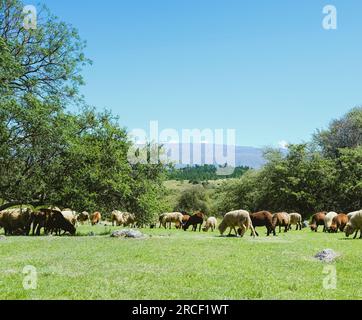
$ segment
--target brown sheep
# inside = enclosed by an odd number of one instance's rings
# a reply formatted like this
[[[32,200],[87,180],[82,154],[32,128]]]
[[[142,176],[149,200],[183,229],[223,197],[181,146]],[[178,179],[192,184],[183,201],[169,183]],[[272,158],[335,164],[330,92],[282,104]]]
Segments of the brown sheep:
[[[93,226],[101,222],[101,213],[99,212],[94,212],[91,216],[90,218],[92,226]]]
[[[337,216],[333,218],[331,227],[330,228],[330,232],[335,233],[337,233],[339,229],[339,231],[343,232],[349,220],[347,215],[342,213]]]
[[[18,208],[12,209],[5,210],[1,212],[1,219],[0,224],[4,229],[6,235],[29,235],[30,230],[32,221],[32,212],[29,208],[23,209]]]
[[[201,232],[201,228],[204,221],[204,214],[200,212],[199,212],[194,215],[190,217],[184,225],[183,228],[184,231],[187,231],[190,226],[193,226],[192,230],[195,232],[197,231],[197,227],[199,224],[199,232]]]
[[[266,211],[261,211],[259,212],[250,214],[250,217],[257,236],[259,237],[259,235],[257,231],[256,232],[256,227],[261,227],[265,226],[267,230],[267,236],[269,236],[272,232],[274,236],[276,236],[275,229],[275,228],[272,221],[273,216],[270,212]]]
[[[272,220],[273,228],[275,229],[278,225],[279,227],[279,233],[281,233],[281,229],[282,227],[286,228],[284,230],[285,233],[288,232],[290,221],[290,216],[285,212],[281,212],[274,214]]]
[[[50,233],[51,234],[55,233],[57,235],[61,235],[61,231],[64,231],[64,233],[68,232],[72,235],[74,236],[76,232],[76,228],[75,227],[69,220],[65,218],[61,211],[54,210],[50,210],[48,209],[44,211],[47,217],[46,220],[45,232],[46,234]]]
[[[311,230],[314,232],[318,232],[318,228],[319,226],[323,226],[323,232],[326,232],[325,223],[325,219],[327,212],[321,212],[317,213],[312,216],[312,220],[310,226]]]

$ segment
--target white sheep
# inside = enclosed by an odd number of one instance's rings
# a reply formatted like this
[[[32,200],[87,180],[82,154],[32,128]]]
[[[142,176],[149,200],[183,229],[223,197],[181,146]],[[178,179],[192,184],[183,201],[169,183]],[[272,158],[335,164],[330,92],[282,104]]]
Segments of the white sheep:
[[[359,211],[353,212],[347,215],[349,217],[349,221],[346,227],[345,228],[345,233],[347,237],[348,237],[355,232],[354,240],[357,236],[359,230],[361,233],[360,239],[362,239],[362,210]]]
[[[298,213],[292,213],[290,214],[289,215],[290,219],[289,228],[290,230],[292,227],[292,225],[296,225],[297,226],[296,230],[302,230],[302,215]]]
[[[339,213],[333,212],[328,212],[330,213],[326,214],[324,221],[325,229],[328,233],[329,232],[334,218],[339,215],[337,214]]]
[[[178,227],[182,226],[183,216],[183,214],[178,212],[174,212],[172,213],[166,213],[161,215],[160,218],[160,222],[165,229],[167,229],[167,223],[169,227],[169,229],[171,229],[172,222],[173,223],[175,223],[175,226]]]
[[[203,226],[203,231],[206,232],[208,232],[210,228],[212,232],[216,229],[217,225],[217,219],[215,217],[212,217],[208,218],[204,227]]]
[[[254,229],[250,216],[249,212],[244,210],[236,210],[238,211],[233,211],[228,213],[225,215],[223,220],[219,227],[220,234],[223,235],[227,228],[230,228],[230,232],[229,234],[230,236],[233,229],[234,231],[237,236],[239,232],[239,234],[242,238],[249,228],[253,231],[252,232],[253,236],[256,237],[255,229]],[[240,227],[239,228],[237,232],[236,227]]]

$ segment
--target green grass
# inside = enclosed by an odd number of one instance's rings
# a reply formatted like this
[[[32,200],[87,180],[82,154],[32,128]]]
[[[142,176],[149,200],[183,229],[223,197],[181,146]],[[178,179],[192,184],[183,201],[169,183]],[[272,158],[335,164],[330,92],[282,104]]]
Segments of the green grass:
[[[149,237],[143,240],[112,239],[107,234],[114,228],[81,226],[77,237],[9,237],[4,241],[0,241],[0,299],[202,299],[362,299],[362,240],[345,240],[343,234],[334,234],[312,233],[308,230],[296,231],[269,238],[262,236],[255,240],[247,236],[243,239],[237,238],[220,238],[217,233],[197,233],[172,230],[143,230]],[[342,255],[335,264],[337,271],[337,290],[327,290],[323,289],[323,269],[327,265],[312,258],[315,254],[329,247]],[[31,265],[37,268],[38,276],[38,289],[31,291],[25,291],[22,286],[23,276],[22,271],[25,265]],[[90,237],[86,235],[92,230],[98,236]],[[260,235],[264,233],[260,227]]]

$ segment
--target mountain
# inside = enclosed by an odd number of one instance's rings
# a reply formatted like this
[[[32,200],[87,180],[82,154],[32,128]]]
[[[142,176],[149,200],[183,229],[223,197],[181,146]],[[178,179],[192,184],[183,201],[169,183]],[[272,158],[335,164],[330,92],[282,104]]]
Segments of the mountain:
[[[237,146],[234,148],[226,146],[203,143],[205,144],[188,144],[168,143],[163,145],[167,153],[167,157],[175,163],[176,167],[183,167],[189,165],[201,165],[206,164],[225,165],[226,163],[231,166],[247,166],[253,168],[260,168],[265,163],[265,159],[263,157],[263,150],[258,148],[241,146]]]

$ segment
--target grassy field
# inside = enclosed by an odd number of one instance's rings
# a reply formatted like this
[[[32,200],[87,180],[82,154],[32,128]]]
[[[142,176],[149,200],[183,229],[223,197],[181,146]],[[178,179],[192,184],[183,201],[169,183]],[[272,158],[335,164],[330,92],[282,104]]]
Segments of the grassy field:
[[[196,233],[173,230],[142,230],[148,237],[142,240],[116,239],[109,237],[110,227],[99,226],[95,227],[81,226],[77,237],[9,237],[0,242],[0,299],[239,299],[362,299],[362,240],[345,240],[343,234],[315,234],[307,230],[280,235],[276,237],[252,239],[248,236],[243,239],[237,238],[222,238],[216,233]],[[337,272],[337,290],[327,290],[323,288],[323,280],[326,276],[323,271],[326,264],[316,260],[312,257],[320,251],[329,247],[342,255],[335,264]],[[23,269],[27,264],[36,267],[38,275],[38,289],[27,291],[23,289]],[[91,230],[97,236],[87,236]]]

